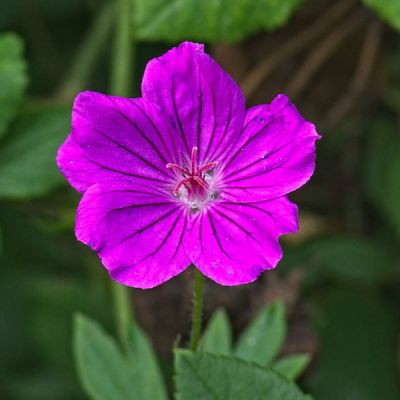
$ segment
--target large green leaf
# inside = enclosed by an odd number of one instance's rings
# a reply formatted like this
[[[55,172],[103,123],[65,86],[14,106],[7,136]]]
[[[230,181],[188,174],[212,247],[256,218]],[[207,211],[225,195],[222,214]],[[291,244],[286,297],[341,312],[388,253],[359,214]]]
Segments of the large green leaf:
[[[365,183],[368,194],[371,199],[387,219],[395,228],[400,237],[400,159],[399,155],[400,151],[400,136],[398,127],[388,119],[379,119],[372,123],[370,129],[368,137],[368,142],[365,166]]]
[[[304,400],[311,398],[302,393],[296,386],[274,371],[240,360],[223,356],[205,353],[194,353],[183,350],[177,350],[175,356],[177,395],[177,400],[192,400],[196,399],[207,400]]]
[[[200,0],[132,0],[134,4],[134,33],[136,37],[146,40],[158,40],[179,41],[184,40],[213,41],[219,40],[230,41],[237,41],[260,30],[277,28],[286,22],[302,0]]]
[[[0,37],[0,119],[0,138],[5,132],[8,124],[15,115],[22,98],[27,83],[26,66],[23,56],[23,45],[21,40],[15,34],[2,34]]]
[[[368,239],[363,238],[340,236],[342,237],[332,237],[317,241],[311,248],[312,252],[312,256],[318,263],[321,270],[333,278],[345,281],[351,281],[359,283],[375,283],[384,278],[393,268],[394,261],[389,252],[385,247],[378,242]]]
[[[398,400],[400,396],[396,364],[396,352],[398,336],[398,312],[391,309],[390,305],[378,297],[361,293],[339,291],[324,293],[325,302],[318,297],[315,303],[321,308],[321,303],[326,303],[317,315],[321,316],[318,321],[321,351],[318,360],[318,367],[310,381],[313,393],[318,400]]]
[[[107,335],[97,323],[82,315],[78,315],[75,320],[74,347],[79,377],[85,390],[93,400],[163,400],[167,398],[165,389],[154,353],[148,340],[143,332],[137,327],[132,328],[130,336],[130,350],[126,357],[122,354],[114,339]]]
[[[44,194],[62,182],[62,177],[57,168],[55,162],[56,150],[66,136],[70,128],[70,108],[62,107],[48,109],[26,113],[17,118],[11,130],[0,147],[0,197],[27,198]]]
[[[279,352],[284,341],[287,330],[283,303],[279,302],[275,302],[261,310],[256,317],[245,330],[239,338],[236,348],[235,355],[241,359],[255,362],[261,365],[268,365],[275,357]]]
[[[400,30],[400,0],[363,0],[364,4],[369,7],[373,10],[385,21],[395,29]]]
[[[136,398],[146,400],[167,400],[167,394],[156,356],[155,355],[151,343],[143,331],[136,325],[132,327],[130,334],[130,350],[128,360],[131,369],[136,383],[141,383],[136,386]]]
[[[201,342],[201,350],[211,353],[215,354],[230,355],[232,351],[232,334],[230,325],[228,317],[226,313],[223,309],[220,309],[215,312],[210,320],[208,324]]]
[[[293,354],[282,358],[273,364],[273,369],[281,374],[290,380],[295,380],[303,373],[305,369],[308,365],[310,361],[310,356],[307,354]]]
[[[123,356],[114,340],[104,332],[97,323],[82,315],[78,315],[75,320],[74,345],[75,356],[77,364],[78,374],[85,390],[92,400],[127,400],[140,399],[134,395],[137,389],[131,375],[128,363]]]

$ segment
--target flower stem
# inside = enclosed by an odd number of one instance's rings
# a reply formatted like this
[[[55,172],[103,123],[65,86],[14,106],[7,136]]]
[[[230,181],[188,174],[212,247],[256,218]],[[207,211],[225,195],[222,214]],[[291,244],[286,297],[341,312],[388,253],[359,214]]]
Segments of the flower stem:
[[[193,351],[197,351],[201,335],[201,329],[203,306],[204,282],[204,278],[201,272],[196,269],[195,267],[194,274],[193,302],[192,319],[192,325],[191,334],[190,349]]]
[[[133,63],[133,43],[131,35],[131,6],[132,0],[114,0],[114,7],[115,5],[114,16],[115,20],[114,25],[114,47],[111,70],[111,80],[110,89],[113,95],[122,96],[128,96],[131,88],[131,80],[130,78],[133,73],[131,66]],[[120,284],[113,282],[112,293],[113,293],[115,318],[117,333],[121,344],[126,351],[129,345],[128,341],[130,325],[133,323],[132,310],[130,302],[128,288]]]
[[[132,29],[132,13],[131,4],[134,3],[130,0],[115,0],[115,16],[116,20],[115,29],[114,47],[113,51],[111,75],[111,90],[113,95],[128,97],[131,90],[131,76],[133,76],[133,68],[132,70],[134,51]]]
[[[116,328],[116,332],[120,343],[122,347],[125,351],[129,348],[129,332],[130,326],[133,320],[129,294],[128,288],[122,285],[112,281],[112,293],[114,305],[114,312]]]

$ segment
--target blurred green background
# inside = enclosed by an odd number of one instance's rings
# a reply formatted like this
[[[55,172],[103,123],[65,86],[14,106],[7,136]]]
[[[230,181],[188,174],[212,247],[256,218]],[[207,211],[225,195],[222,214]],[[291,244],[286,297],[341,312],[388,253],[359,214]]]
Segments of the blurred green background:
[[[131,0],[132,86],[126,89],[131,96],[140,96],[140,80],[146,62],[182,40],[205,41],[208,51],[242,86],[249,105],[269,102],[279,91],[287,94],[307,118],[315,122],[324,139],[319,142],[316,176],[293,197],[301,212],[301,233],[282,239],[286,254],[278,269],[263,275],[255,284],[229,289],[206,282],[206,320],[216,307],[226,307],[237,335],[263,305],[277,298],[283,299],[288,309],[289,333],[283,353],[309,352],[313,360],[299,383],[318,400],[399,400],[400,212],[400,0],[392,0],[204,0]],[[96,318],[113,333],[110,283],[95,254],[76,241],[73,234],[74,214],[79,196],[67,186],[55,166],[55,152],[69,132],[72,97],[79,91],[87,89],[110,93],[110,67],[113,59],[114,3],[96,0],[0,0],[0,398],[7,400],[76,400],[85,398],[76,377],[71,346],[72,316],[77,310]],[[190,311],[190,271],[151,291],[131,290],[137,319],[151,338],[161,358],[167,376],[171,377],[171,347],[179,333],[187,336]]]

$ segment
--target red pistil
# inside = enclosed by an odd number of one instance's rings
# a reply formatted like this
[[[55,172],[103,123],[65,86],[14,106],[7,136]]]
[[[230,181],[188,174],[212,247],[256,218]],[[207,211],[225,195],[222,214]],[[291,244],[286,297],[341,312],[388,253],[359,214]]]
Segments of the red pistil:
[[[184,186],[189,190],[194,190],[197,185],[205,190],[206,190],[210,187],[205,180],[204,173],[216,167],[219,164],[216,162],[210,162],[206,164],[199,168],[197,166],[197,158],[198,148],[193,146],[192,150],[190,163],[191,169],[184,168],[177,164],[171,163],[166,164],[166,167],[170,169],[176,169],[182,174],[183,178],[176,186],[173,193],[177,195],[181,187]]]

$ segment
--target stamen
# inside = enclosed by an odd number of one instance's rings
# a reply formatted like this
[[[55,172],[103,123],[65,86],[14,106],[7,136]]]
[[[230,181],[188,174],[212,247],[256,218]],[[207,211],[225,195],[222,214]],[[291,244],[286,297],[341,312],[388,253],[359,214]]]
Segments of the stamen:
[[[189,182],[194,178],[190,177],[189,177],[182,179],[175,188],[174,191],[174,195],[177,195],[179,191],[179,190],[183,185],[187,185],[185,184]]]
[[[196,161],[197,157],[198,147],[194,147],[192,148],[191,159],[191,173],[194,175],[196,173],[197,163]]]
[[[178,171],[182,174],[183,178],[176,186],[172,193],[176,196],[179,194],[179,191],[184,185],[187,189],[189,198],[201,197],[205,195],[200,189],[201,188],[205,191],[209,190],[210,187],[206,178],[203,173],[214,168],[218,165],[218,162],[210,162],[202,166],[198,169],[197,165],[197,161],[198,147],[194,146],[192,149],[190,163],[190,170],[179,165],[174,163],[167,163],[166,167],[170,169],[174,169]]]
[[[200,186],[207,190],[209,187],[209,185],[201,178],[197,176],[194,176],[192,179],[197,182]]]
[[[179,170],[182,174],[186,175],[190,175],[190,172],[186,169],[182,167],[177,164],[171,163],[167,163],[166,166],[166,168],[171,169],[175,169]]]
[[[215,168],[218,164],[218,162],[211,162],[206,164],[199,169],[197,171],[198,174],[200,174],[208,170]]]

